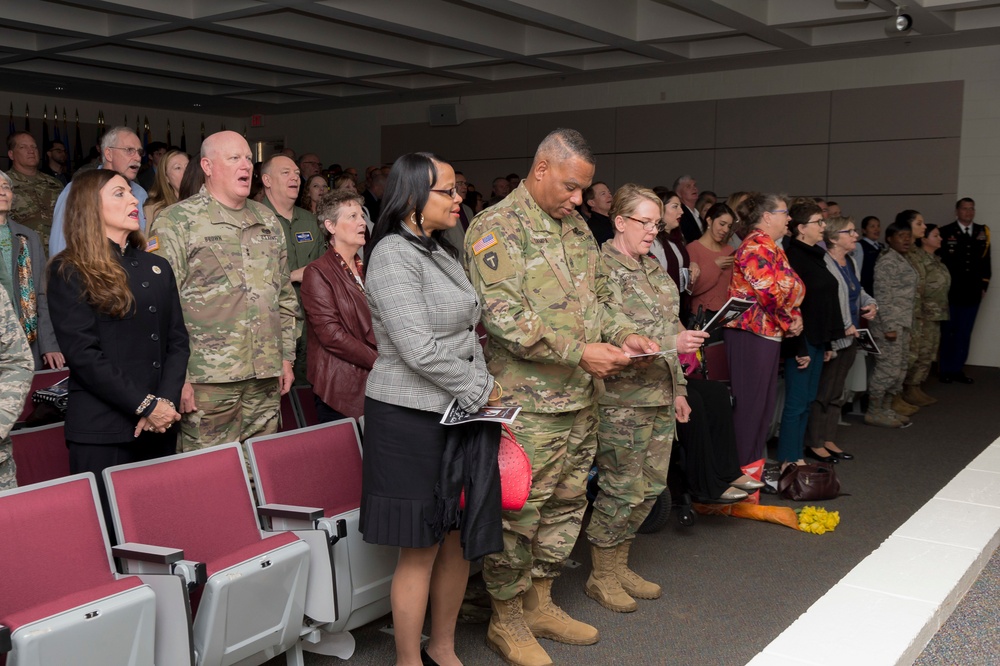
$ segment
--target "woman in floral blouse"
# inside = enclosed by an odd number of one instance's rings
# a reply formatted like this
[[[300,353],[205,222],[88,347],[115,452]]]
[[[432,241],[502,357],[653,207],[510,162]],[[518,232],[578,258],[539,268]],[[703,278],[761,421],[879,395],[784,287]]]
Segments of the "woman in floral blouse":
[[[757,193],[746,199],[747,220],[750,230],[735,255],[734,270],[729,292],[729,296],[754,301],[753,305],[738,318],[729,324],[724,336],[731,377],[731,387],[735,402],[733,413],[740,465],[746,468],[763,459],[769,426],[774,412],[781,341],[784,337],[802,334],[803,324],[799,307],[805,295],[805,287],[788,262],[786,254],[776,242],[785,235],[789,220],[787,200],[781,195]]]

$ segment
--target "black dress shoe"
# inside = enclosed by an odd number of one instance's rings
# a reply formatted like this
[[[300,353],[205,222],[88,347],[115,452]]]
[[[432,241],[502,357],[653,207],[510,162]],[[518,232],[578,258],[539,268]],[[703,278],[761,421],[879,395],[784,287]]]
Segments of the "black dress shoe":
[[[827,449],[831,456],[836,459],[851,460],[855,459],[854,455],[845,451],[840,451],[840,452]]]
[[[804,457],[816,460],[820,462],[835,464],[839,462],[838,458],[833,455],[823,456],[817,455],[811,448],[807,447],[804,450]]]
[[[421,660],[423,666],[438,666],[437,662],[428,654],[425,647],[422,647],[420,652]]]
[[[974,383],[974,380],[963,373],[958,373],[960,374],[954,376],[954,381],[964,384],[969,385]]]
[[[939,379],[940,382],[945,384],[949,384],[953,383],[954,380],[952,376],[950,375],[945,374],[940,376]]]

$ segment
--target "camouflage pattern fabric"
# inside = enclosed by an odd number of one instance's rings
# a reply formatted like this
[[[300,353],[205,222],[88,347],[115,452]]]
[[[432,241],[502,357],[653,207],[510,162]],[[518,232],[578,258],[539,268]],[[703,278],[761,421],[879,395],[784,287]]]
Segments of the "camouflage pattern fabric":
[[[180,448],[183,453],[224,443],[237,441],[242,442],[254,436],[275,434],[279,428],[280,396],[278,379],[254,379],[222,384],[192,384],[197,411],[183,415],[181,423]]]
[[[32,381],[34,362],[24,332],[14,311],[5,290],[0,289],[0,491],[16,487],[16,471],[9,432],[22,411]]]
[[[604,277],[598,273],[599,252],[588,225],[575,213],[558,221],[543,212],[522,184],[496,206],[479,213],[466,232],[465,261],[470,280],[483,303],[482,322],[489,335],[485,351],[489,371],[504,388],[504,401],[522,406],[525,412],[556,413],[579,410],[592,404],[604,383],[585,372],[579,365],[586,343],[609,342],[620,346],[628,335],[636,332],[636,326],[622,315],[609,316],[602,305],[611,297]]]
[[[940,322],[949,319],[948,297],[951,281],[950,274],[940,258],[931,255],[920,249],[916,249],[926,257],[925,266],[924,292],[922,301],[921,324],[919,332],[914,331],[911,337],[911,361],[905,382],[909,385],[918,385],[925,381],[929,375],[931,363],[936,359],[940,345],[941,331]]]
[[[595,500],[587,532],[590,542],[599,547],[613,547],[635,536],[637,530],[645,520],[659,496],[665,489],[675,427],[675,416],[672,404],[659,407],[622,407],[601,405],[600,410],[597,459],[599,492]]]
[[[511,599],[531,588],[531,579],[555,577],[570,554],[578,538],[587,504],[586,481],[596,453],[597,407],[592,405],[577,411],[555,414],[522,412],[511,427],[517,440],[532,461],[532,485],[527,502],[521,511],[503,511],[504,551],[484,557],[482,574],[490,595],[499,600]]]
[[[285,238],[278,221],[268,209],[249,199],[242,210],[228,209],[209,195],[204,188],[199,194],[167,208],[157,216],[149,236],[148,250],[166,258],[174,269],[191,344],[187,381],[195,383],[228,383],[254,378],[261,379],[281,376],[283,359],[294,363],[295,345],[301,329],[301,310],[290,281]]]
[[[41,238],[44,247],[48,247],[55,205],[64,185],[52,176],[39,172],[33,176],[27,176],[12,168],[6,172],[12,181],[14,197],[10,217],[17,222],[37,232]]]
[[[910,333],[913,322],[914,304],[918,283],[918,275],[905,256],[889,248],[878,259],[875,266],[874,296],[879,305],[879,310],[870,328],[882,354],[876,357],[875,368],[869,386],[870,397],[879,399],[886,394],[894,394],[901,391],[908,366]],[[891,342],[885,339],[886,332],[897,332],[897,339]]]

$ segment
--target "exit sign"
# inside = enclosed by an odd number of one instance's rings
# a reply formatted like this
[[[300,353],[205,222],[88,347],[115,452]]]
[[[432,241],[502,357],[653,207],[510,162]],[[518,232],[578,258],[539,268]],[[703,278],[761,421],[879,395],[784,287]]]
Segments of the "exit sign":
[[[250,123],[251,127],[258,128],[264,126],[263,117],[259,114],[255,114],[250,116]]]

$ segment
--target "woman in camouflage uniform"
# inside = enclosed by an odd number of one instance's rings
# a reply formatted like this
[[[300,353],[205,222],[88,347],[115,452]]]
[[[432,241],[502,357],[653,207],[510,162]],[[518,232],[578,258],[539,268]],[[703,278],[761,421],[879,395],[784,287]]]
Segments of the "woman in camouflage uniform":
[[[609,213],[616,235],[600,250],[613,297],[607,306],[610,312],[622,312],[645,334],[670,354],[631,364],[614,377],[605,379],[605,394],[599,399],[600,411],[597,459],[600,487],[587,533],[592,547],[592,572],[585,586],[586,594],[608,609],[620,612],[632,612],[638,607],[633,597],[653,600],[661,595],[661,586],[645,580],[627,567],[629,549],[637,531],[665,486],[676,421],[686,422],[690,416],[684,377],[679,367],[675,350],[690,352],[696,350],[707,336],[704,332],[682,330],[678,317],[680,299],[676,285],[649,252],[663,214],[663,204],[653,191],[628,183],[616,192]]]
[[[918,247],[912,249],[907,256],[921,275],[923,290],[920,315],[922,321],[920,337],[914,336],[911,342],[911,361],[906,378],[903,397],[909,403],[920,407],[938,402],[922,390],[921,385],[927,378],[931,364],[937,357],[940,342],[941,322],[949,319],[948,295],[952,279],[947,268],[935,253],[942,246],[942,238],[937,225],[927,224],[924,238],[917,241]]]
[[[899,212],[895,219],[896,223],[908,226],[911,231],[913,244],[906,256],[907,260],[916,272],[918,277],[908,355],[905,360],[907,365],[906,385],[913,384],[912,379],[919,356],[919,348],[925,344],[927,321],[925,317],[923,304],[927,285],[927,276],[932,258],[917,247],[926,232],[926,226],[923,216],[916,210],[909,209]],[[909,390],[911,400],[905,398],[903,392],[893,397],[892,408],[897,414],[907,417],[917,412],[921,406],[929,405],[934,400],[928,396],[926,400]]]

